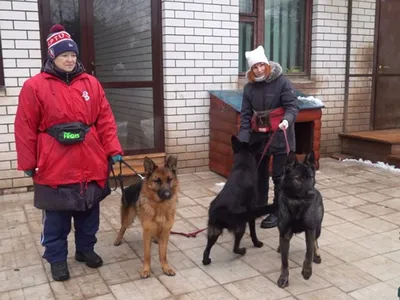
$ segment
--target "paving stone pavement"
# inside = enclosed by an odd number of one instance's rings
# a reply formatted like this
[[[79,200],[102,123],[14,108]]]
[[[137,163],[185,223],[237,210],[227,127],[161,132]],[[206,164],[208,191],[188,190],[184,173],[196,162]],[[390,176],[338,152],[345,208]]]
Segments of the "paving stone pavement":
[[[142,265],[143,253],[140,228],[137,223],[127,230],[123,243],[118,247],[111,245],[119,229],[119,195],[116,191],[101,204],[101,223],[96,250],[103,258],[105,264],[98,269],[91,269],[74,260],[74,234],[69,235],[69,264],[71,279],[65,283],[55,282],[51,279],[49,265],[40,257],[44,250],[40,244],[41,212],[32,206],[32,193],[0,196],[0,300],[13,299],[63,299],[121,300],[125,299],[184,300],[250,299],[265,300],[332,300],[395,300],[400,283],[400,173],[385,170],[357,163],[339,162],[325,157],[317,174],[317,185],[324,197],[325,215],[320,243],[322,261],[320,265],[313,265],[313,276],[307,281],[301,277],[301,268],[305,253],[304,234],[293,236],[290,248],[290,285],[285,290],[276,286],[280,268],[280,256],[275,250],[278,244],[278,229],[262,229],[257,227],[258,235],[265,247],[258,249],[251,246],[248,230],[241,244],[247,247],[247,255],[240,257],[232,253],[232,236],[226,233],[212,249],[211,257],[213,261],[210,266],[203,266],[201,260],[206,241],[206,232],[201,233],[195,239],[176,235],[171,236],[168,253],[170,263],[176,271],[176,277],[163,276],[158,260],[157,245],[152,246],[152,276],[145,280],[140,279],[138,271]],[[208,205],[221,187],[215,184],[226,180],[212,172],[179,175],[181,186],[175,231],[191,232],[206,226]]]

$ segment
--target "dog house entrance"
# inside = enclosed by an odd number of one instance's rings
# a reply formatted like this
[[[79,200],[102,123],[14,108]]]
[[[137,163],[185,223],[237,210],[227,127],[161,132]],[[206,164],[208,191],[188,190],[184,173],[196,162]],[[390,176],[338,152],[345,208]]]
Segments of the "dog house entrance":
[[[296,148],[296,154],[306,154],[312,151],[313,147],[314,133],[314,123],[310,121],[311,122],[300,122],[295,124],[295,128]]]

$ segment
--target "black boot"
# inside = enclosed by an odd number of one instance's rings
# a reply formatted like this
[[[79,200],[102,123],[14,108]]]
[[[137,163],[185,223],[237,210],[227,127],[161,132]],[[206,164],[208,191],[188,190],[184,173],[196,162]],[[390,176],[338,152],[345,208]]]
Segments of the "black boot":
[[[77,261],[81,262],[85,262],[88,267],[93,268],[97,268],[101,266],[102,266],[103,262],[102,258],[97,254],[93,251],[86,252],[82,252],[76,251],[75,258]]]
[[[280,196],[281,188],[282,178],[273,178],[274,186],[274,193],[273,204],[276,208],[275,212],[267,216],[261,223],[260,227],[263,228],[273,228],[277,226],[278,216],[278,212],[279,202],[278,200]]]
[[[69,271],[68,269],[67,262],[65,261],[59,261],[61,262],[52,263],[51,266],[51,272],[52,276],[55,281],[64,281],[69,279],[70,277]]]

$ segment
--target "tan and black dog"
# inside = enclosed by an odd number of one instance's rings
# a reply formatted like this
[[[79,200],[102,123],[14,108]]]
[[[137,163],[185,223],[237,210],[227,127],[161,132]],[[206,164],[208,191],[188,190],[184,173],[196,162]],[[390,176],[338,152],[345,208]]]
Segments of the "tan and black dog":
[[[148,157],[144,158],[145,179],[126,188],[123,193],[121,204],[121,228],[114,244],[116,246],[120,245],[126,229],[132,224],[136,216],[140,219],[143,231],[144,261],[143,268],[140,274],[142,278],[146,278],[150,276],[151,271],[150,267],[151,263],[151,247],[153,239],[158,243],[160,264],[164,273],[170,276],[176,275],[174,271],[168,264],[167,259],[167,250],[171,228],[172,228],[175,220],[176,208],[179,185],[177,174],[177,157],[170,156],[163,166],[158,166]]]

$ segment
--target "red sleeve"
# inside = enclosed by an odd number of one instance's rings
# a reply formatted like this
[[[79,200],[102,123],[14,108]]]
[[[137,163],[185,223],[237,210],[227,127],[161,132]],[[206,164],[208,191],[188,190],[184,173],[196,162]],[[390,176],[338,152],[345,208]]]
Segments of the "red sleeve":
[[[40,106],[33,87],[29,84],[25,83],[20,91],[18,105],[15,120],[15,124],[14,132],[17,155],[17,169],[26,171],[35,169],[37,162],[37,147],[38,129],[40,121]]]
[[[123,151],[118,138],[117,133],[117,127],[114,116],[104,91],[102,87],[98,81],[98,86],[100,98],[100,108],[98,117],[95,125],[102,144],[104,148],[107,155],[112,156],[120,154],[122,155]]]

